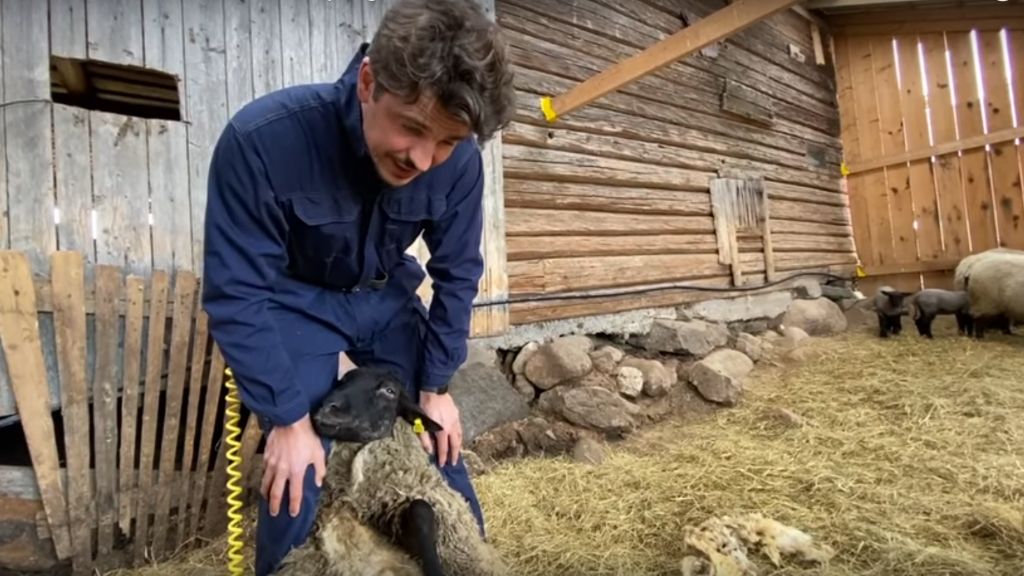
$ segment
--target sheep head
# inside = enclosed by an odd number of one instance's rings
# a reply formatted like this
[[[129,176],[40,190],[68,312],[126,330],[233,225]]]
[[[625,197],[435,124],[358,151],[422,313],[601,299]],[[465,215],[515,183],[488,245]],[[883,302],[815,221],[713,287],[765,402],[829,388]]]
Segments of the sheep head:
[[[443,428],[426,415],[405,390],[398,378],[388,370],[372,367],[359,367],[345,373],[315,411],[312,418],[314,427],[321,436],[339,442],[365,443],[382,438],[390,434],[397,418],[401,417],[411,423],[419,418],[427,430],[435,434]]]

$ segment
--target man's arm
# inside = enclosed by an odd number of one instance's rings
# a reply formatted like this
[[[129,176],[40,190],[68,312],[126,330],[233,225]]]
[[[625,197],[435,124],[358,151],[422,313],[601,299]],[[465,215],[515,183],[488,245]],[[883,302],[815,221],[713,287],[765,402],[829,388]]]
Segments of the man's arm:
[[[296,382],[293,368],[268,313],[267,302],[275,280],[284,268],[286,260],[285,241],[286,223],[274,199],[261,162],[234,126],[229,123],[216,144],[210,164],[205,222],[203,304],[209,318],[209,329],[237,380],[241,397],[248,408],[277,426],[289,425],[301,419],[309,411],[308,400]]]

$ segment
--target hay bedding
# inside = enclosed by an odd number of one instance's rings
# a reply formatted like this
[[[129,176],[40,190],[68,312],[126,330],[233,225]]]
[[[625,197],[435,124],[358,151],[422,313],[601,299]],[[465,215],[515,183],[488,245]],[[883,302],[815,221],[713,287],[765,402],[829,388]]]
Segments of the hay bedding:
[[[778,568],[754,548],[749,555],[764,575],[1024,575],[1024,337],[991,337],[980,343],[952,336],[949,330],[937,330],[934,342],[909,334],[884,342],[862,332],[814,343],[818,358],[792,368],[758,369],[740,406],[695,423],[668,421],[619,444],[599,466],[580,465],[565,459],[535,459],[507,462],[476,480],[493,542],[509,559],[517,575],[617,575],[680,574],[682,559],[688,554],[683,535],[691,528],[716,517],[759,513],[805,532],[836,552],[829,564],[805,563],[783,556]],[[149,573],[220,574],[225,564],[222,541]]]

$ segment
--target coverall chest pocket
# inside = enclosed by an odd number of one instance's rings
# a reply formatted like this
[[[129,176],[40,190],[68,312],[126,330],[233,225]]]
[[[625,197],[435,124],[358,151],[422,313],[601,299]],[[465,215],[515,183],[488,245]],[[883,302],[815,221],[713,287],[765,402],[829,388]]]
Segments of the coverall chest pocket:
[[[290,241],[291,265],[293,272],[306,281],[335,288],[349,288],[359,281],[360,225],[361,204],[358,199],[333,191],[318,195],[304,195],[291,198],[292,214],[290,225]]]
[[[382,199],[381,207],[385,216],[382,263],[387,270],[401,258],[403,253],[412,245],[427,223],[441,218],[447,207],[446,198],[441,194],[432,195],[420,190],[411,190],[403,193],[390,195]]]

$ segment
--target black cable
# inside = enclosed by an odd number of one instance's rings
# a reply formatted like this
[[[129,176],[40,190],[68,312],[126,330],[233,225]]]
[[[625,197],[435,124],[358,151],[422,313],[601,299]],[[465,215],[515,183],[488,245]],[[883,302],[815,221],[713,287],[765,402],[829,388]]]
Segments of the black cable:
[[[0,103],[0,109],[11,105],[25,103],[53,103],[52,99],[35,98],[30,99],[24,99],[8,101]]]
[[[758,285],[735,287],[714,287],[696,286],[682,283],[666,285],[603,291],[599,292],[546,294],[512,297],[503,300],[474,303],[473,308],[497,306],[519,303],[558,300],[584,300],[674,290],[721,293],[750,292],[772,287],[802,276],[820,276],[840,281],[856,281],[854,277],[847,277],[825,272],[800,272],[776,280]]]

